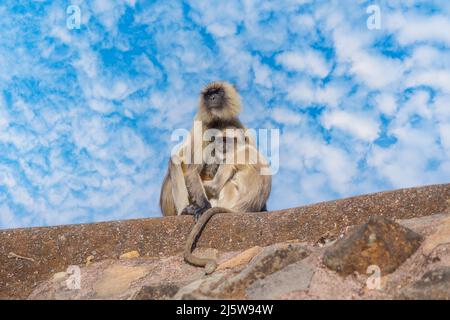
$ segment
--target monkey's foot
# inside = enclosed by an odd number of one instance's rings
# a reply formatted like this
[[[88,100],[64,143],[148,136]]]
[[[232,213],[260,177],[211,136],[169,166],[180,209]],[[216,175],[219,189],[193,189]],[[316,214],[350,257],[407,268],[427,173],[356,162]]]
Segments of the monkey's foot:
[[[193,215],[196,223],[203,212],[202,208],[196,205],[192,204],[184,208],[182,212],[181,211],[181,215]]]
[[[193,204],[186,206],[181,213],[181,215],[193,215],[195,220],[195,222],[197,222],[201,215],[212,206],[207,206],[201,207],[197,205]]]
[[[186,206],[181,213],[181,215],[194,215],[194,212],[199,208],[198,206],[194,204],[189,204],[191,205]]]

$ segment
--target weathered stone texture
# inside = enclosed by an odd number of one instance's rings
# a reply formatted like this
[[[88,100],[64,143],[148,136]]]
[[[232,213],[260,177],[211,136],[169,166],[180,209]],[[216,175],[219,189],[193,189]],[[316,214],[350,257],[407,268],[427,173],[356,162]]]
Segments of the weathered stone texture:
[[[410,299],[431,300],[450,300],[450,266],[432,270],[424,274],[421,279],[405,289],[399,297],[400,298]]]
[[[334,246],[328,248],[324,255],[323,260],[324,264],[331,269],[336,271],[341,274],[348,275],[355,272],[366,273],[368,267],[374,265],[379,267],[383,275],[392,272],[417,250],[421,243],[422,237],[418,234],[388,219],[381,217],[371,217],[368,222],[354,230],[351,234],[337,242]]]
[[[111,299],[166,297],[173,291],[162,289],[169,283],[181,288],[174,297],[203,299],[226,297],[240,297],[247,298],[251,295],[264,295],[264,289],[274,285],[280,275],[288,278],[297,273],[302,281],[284,286],[283,298],[357,298],[392,297],[394,293],[411,284],[411,275],[420,276],[432,269],[449,266],[450,256],[446,250],[448,246],[448,230],[441,215],[447,209],[450,196],[450,184],[391,191],[326,202],[303,207],[270,212],[241,214],[220,214],[213,217],[206,227],[197,244],[197,249],[216,256],[221,268],[209,277],[205,277],[202,269],[185,264],[181,254],[186,238],[194,223],[192,217],[184,216],[133,220],[53,227],[7,230],[0,231],[0,299],[26,298],[35,299],[92,299],[101,297]],[[352,262],[356,267],[350,270],[363,271],[360,276],[343,277],[323,266],[322,259],[324,250],[340,244],[333,242],[365,223],[370,216],[385,217],[411,228],[425,238],[425,242],[410,259],[404,260],[417,246],[417,237],[400,232],[398,226],[390,230],[393,224],[386,223],[372,236],[366,233],[365,244],[375,243],[370,250],[362,249],[358,252],[373,258],[358,259]],[[384,265],[383,278],[383,290],[375,291],[365,288],[365,264],[378,262]],[[66,290],[67,266],[81,267],[83,280],[81,290]],[[293,267],[310,265],[314,270],[309,286],[305,289],[310,272]],[[399,239],[404,239],[405,248],[395,247]],[[118,272],[108,278],[110,267]],[[391,274],[385,274],[400,265],[399,270]],[[114,278],[120,280],[115,285],[111,284]],[[244,251],[252,247],[263,248]],[[290,247],[295,249],[272,250]]]

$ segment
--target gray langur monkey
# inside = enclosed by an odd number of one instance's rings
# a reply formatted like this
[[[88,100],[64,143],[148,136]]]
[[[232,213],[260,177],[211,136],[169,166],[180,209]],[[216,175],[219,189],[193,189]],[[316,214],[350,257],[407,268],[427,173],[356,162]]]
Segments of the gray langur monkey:
[[[164,216],[186,214],[201,213],[212,206],[204,189],[204,182],[213,179],[220,164],[216,163],[204,163],[203,152],[209,141],[201,141],[200,151],[198,144],[194,146],[194,129],[192,129],[190,136],[177,151],[175,155],[169,161],[169,168],[163,183],[160,196],[160,206]],[[202,125],[200,134],[202,140],[204,132],[211,129],[219,130],[225,134],[227,129],[246,129],[238,117],[241,110],[240,98],[235,88],[227,82],[213,82],[204,87],[200,95],[198,112],[194,120],[199,121]],[[264,210],[267,199],[270,192],[271,182],[270,177],[266,179],[257,179],[253,181],[240,181],[239,189],[248,184],[248,190],[264,189],[261,193],[253,193],[249,196],[241,194],[239,207],[233,208],[241,212],[254,212]],[[192,163],[193,158],[198,150],[201,154],[201,163]],[[223,198],[221,203],[227,208],[232,209],[227,200]],[[265,159],[259,154],[257,159]],[[189,157],[191,162],[187,161]]]
[[[207,266],[207,274],[215,270],[215,261],[195,257],[190,253],[195,240],[211,216],[219,212],[257,212],[266,210],[266,204],[271,188],[271,175],[262,175],[260,169],[266,165],[264,158],[256,149],[252,140],[247,138],[245,147],[238,143],[240,150],[233,150],[233,154],[239,155],[243,153],[257,157],[257,161],[253,163],[246,162],[234,164],[223,164],[205,161],[211,157],[203,155],[209,141],[203,141],[204,132],[213,129],[223,133],[230,129],[236,129],[247,130],[238,118],[241,108],[240,98],[235,88],[227,82],[213,82],[204,87],[200,94],[198,111],[194,120],[201,122],[201,142],[195,144],[194,126],[190,135],[169,161],[169,167],[162,186],[160,198],[160,206],[164,216],[187,214],[192,214],[198,220],[189,237],[185,249],[185,260],[194,265],[201,266]],[[202,153],[200,163],[192,162],[198,152]]]

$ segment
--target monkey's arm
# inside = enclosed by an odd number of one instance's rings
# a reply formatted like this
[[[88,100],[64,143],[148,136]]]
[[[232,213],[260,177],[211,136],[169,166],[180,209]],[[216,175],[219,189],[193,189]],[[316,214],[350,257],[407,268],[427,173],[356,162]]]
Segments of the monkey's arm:
[[[225,184],[232,178],[235,173],[235,165],[223,164],[221,165],[220,165],[213,179],[214,180],[206,181],[204,182],[204,186],[206,193],[212,197],[216,197],[220,191],[221,190],[222,190]]]
[[[187,164],[183,164],[181,158],[175,155],[169,160],[169,174],[171,185],[171,190],[177,214],[190,214],[199,215],[211,207],[202,184],[199,172],[202,166],[201,165]]]
[[[189,205],[184,208],[181,213],[183,215],[193,215],[196,220],[207,210],[212,207],[206,195],[202,182],[200,175],[200,170],[201,166],[195,165],[188,165],[187,169],[185,173],[185,181],[189,197]]]
[[[189,205],[189,196],[187,186],[184,175],[181,163],[181,159],[177,156],[173,156],[169,161],[169,173],[168,175],[170,180],[171,194],[171,199],[173,199],[173,204],[175,205],[178,216],[182,212],[185,207]],[[165,197],[169,197],[169,195],[165,195]]]
[[[189,165],[187,169],[185,174],[185,178],[187,189],[189,194],[190,202],[200,207],[200,208],[211,207],[205,192],[202,181],[200,175],[200,166],[196,165]]]

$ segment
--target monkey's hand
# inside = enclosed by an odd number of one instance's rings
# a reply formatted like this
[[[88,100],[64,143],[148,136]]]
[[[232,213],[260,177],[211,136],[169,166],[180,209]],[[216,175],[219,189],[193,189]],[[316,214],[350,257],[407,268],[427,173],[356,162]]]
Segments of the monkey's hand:
[[[212,198],[217,198],[218,196],[219,191],[216,186],[217,184],[212,182],[215,180],[211,180],[209,181],[205,181],[203,184],[205,191],[209,199]]]
[[[181,211],[181,215],[193,215],[196,222],[197,222],[201,215],[210,208],[212,207],[208,201],[203,207],[201,207],[196,204],[191,204],[184,208],[182,212]]]

